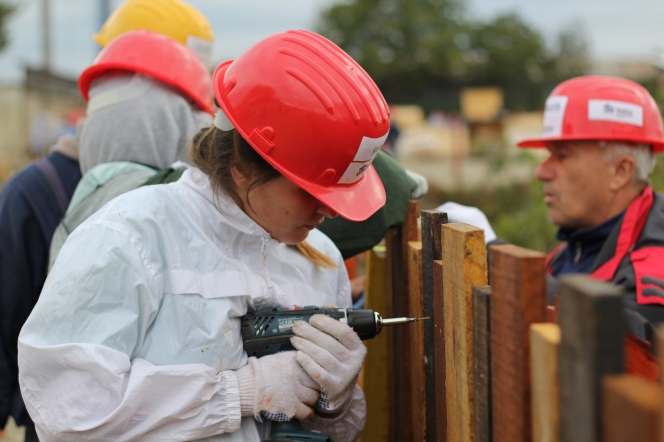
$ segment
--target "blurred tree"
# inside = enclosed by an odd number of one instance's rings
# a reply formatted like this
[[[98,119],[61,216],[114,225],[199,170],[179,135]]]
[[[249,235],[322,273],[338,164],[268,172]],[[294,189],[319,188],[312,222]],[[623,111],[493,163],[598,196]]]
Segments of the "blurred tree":
[[[505,104],[508,109],[524,108],[533,109],[540,108],[551,89],[564,79],[583,74],[587,68],[587,45],[580,26],[570,27],[559,35],[556,47],[548,49],[544,37],[515,14],[502,15],[486,23],[466,19],[465,0],[355,0],[348,3],[334,5],[322,15],[318,31],[338,44],[360,63],[374,79],[388,100],[393,103],[414,102],[426,107],[443,107],[458,108],[457,96],[460,88],[466,86],[500,86],[505,92]],[[452,104],[444,95],[454,98]]]
[[[352,2],[334,5],[322,15],[318,31],[332,40],[345,50],[368,71],[391,103],[405,100],[413,94],[430,87],[449,84],[457,71],[462,68],[463,61],[460,53],[454,42],[456,35],[464,31],[463,17],[464,13],[461,0],[356,0]]]
[[[7,44],[9,40],[7,33],[6,26],[8,17],[13,13],[15,9],[14,5],[10,4],[6,2],[0,1],[0,51],[2,51]]]

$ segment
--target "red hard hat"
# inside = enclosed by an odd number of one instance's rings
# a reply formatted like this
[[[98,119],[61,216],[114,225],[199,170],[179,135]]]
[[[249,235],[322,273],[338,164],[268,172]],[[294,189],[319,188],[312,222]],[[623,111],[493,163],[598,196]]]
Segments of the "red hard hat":
[[[546,143],[552,141],[593,140],[612,140],[653,145],[653,152],[664,151],[664,134],[660,112],[654,100],[645,88],[634,82],[626,79],[602,76],[583,76],[568,80],[558,85],[549,96],[545,105],[543,133],[541,138],[525,140],[517,144],[521,147],[546,147]]]
[[[179,90],[192,100],[203,110],[212,114],[213,110],[211,77],[205,66],[193,52],[178,42],[164,35],[149,31],[139,30],[125,33],[113,40],[102,49],[92,64],[80,76],[78,81],[79,89],[85,100],[89,100],[89,90],[92,82],[110,71],[119,70],[141,73],[154,78]]]
[[[225,62],[216,68],[213,78],[214,93],[221,108],[238,132],[276,169],[343,217],[353,221],[365,220],[385,204],[385,193],[382,183],[371,163],[384,142],[389,130],[389,109],[381,93],[371,78],[357,63],[335,44],[317,34],[307,31],[288,31],[271,36],[259,42],[233,61]]]

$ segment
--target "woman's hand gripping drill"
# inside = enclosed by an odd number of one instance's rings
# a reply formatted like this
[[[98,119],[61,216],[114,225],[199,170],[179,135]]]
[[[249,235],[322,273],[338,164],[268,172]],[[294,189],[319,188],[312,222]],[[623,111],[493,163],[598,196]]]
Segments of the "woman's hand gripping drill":
[[[295,336],[291,337],[291,344],[298,349],[297,360],[304,370],[320,387],[321,394],[320,399],[315,408],[325,414],[335,414],[343,411],[348,404],[350,400],[366,355],[366,348],[354,330],[346,324],[339,321],[323,315],[314,315],[309,322],[299,321],[294,324],[293,329]]]

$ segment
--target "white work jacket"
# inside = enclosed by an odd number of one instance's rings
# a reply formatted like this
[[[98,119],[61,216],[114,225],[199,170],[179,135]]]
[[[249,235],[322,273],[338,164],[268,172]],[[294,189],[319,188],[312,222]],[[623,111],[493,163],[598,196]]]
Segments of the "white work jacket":
[[[39,300],[19,335],[18,354],[21,391],[41,441],[209,440],[214,441],[261,441],[266,429],[252,418],[241,418],[238,384],[234,371],[247,363],[247,356],[242,346],[240,317],[250,309],[331,304],[346,307],[351,305],[350,286],[340,253],[327,237],[314,229],[306,240],[338,264],[338,268],[326,269],[314,265],[293,247],[278,242],[244,213],[229,197],[213,195],[208,177],[197,169],[189,169],[177,183],[144,187],[115,198],[77,228],[66,241],[47,280]],[[365,402],[358,387],[348,412],[336,420],[316,418],[306,425],[347,440],[358,436],[365,422]]]

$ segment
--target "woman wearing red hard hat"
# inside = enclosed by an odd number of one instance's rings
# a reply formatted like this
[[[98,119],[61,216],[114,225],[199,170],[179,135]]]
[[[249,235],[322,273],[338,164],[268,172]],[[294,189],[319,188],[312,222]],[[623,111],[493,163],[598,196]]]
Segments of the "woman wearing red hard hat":
[[[302,419],[306,429],[328,433],[336,442],[357,440],[366,420],[364,396],[356,382],[367,349],[348,325],[317,315],[308,323],[296,323],[292,343],[298,350],[249,359],[243,349],[240,319],[250,309],[332,304],[351,307],[350,286],[341,256],[332,242],[315,228],[326,217],[341,216],[351,220],[365,220],[385,203],[385,191],[371,164],[389,131],[389,110],[378,88],[361,67],[333,43],[309,31],[289,31],[265,38],[235,60],[218,66],[214,74],[214,93],[219,106],[213,126],[198,133],[189,149],[192,166],[177,183],[139,188],[113,200],[72,233],[57,258],[39,302],[22,331],[19,341],[20,385],[41,440],[132,440],[138,438],[177,440],[263,441],[271,421]]]

